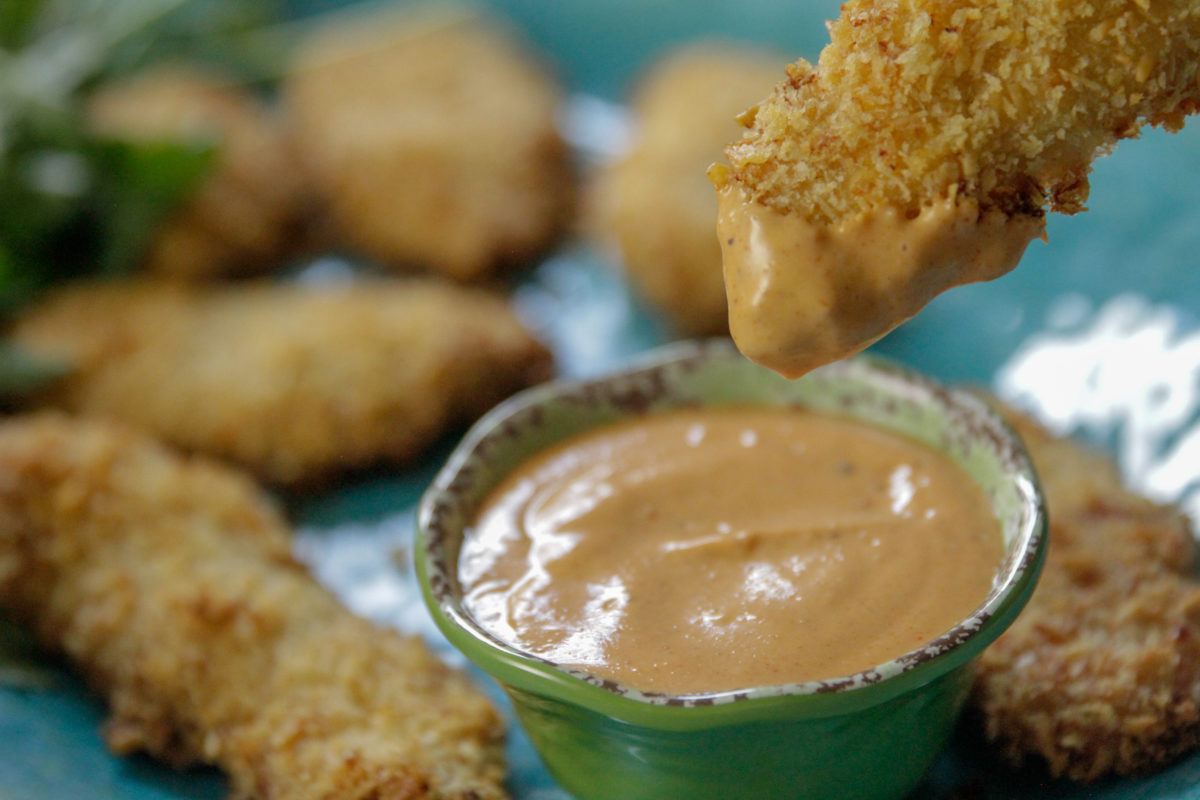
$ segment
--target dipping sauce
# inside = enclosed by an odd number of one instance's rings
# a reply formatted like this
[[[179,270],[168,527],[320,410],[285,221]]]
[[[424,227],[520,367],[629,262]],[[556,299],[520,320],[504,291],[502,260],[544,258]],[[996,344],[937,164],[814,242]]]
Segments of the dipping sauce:
[[[465,536],[458,564],[466,609],[484,629],[520,650],[643,690],[680,694],[719,691],[841,677],[879,664],[919,647],[960,622],[984,601],[1002,558],[1001,530],[982,491],[948,459],[918,442],[850,420],[793,408],[684,409],[630,420],[564,442],[526,461],[493,491]]]
[[[788,377],[796,377],[816,367],[858,352],[909,318],[940,293],[957,285],[994,279],[1013,269],[1031,240],[1044,234],[1044,221],[1041,217],[982,214],[973,202],[946,200],[933,205],[911,220],[890,209],[851,219],[837,226],[819,225],[794,214],[786,214],[750,199],[732,181],[717,189],[720,210],[718,220],[731,334],[745,356]]]

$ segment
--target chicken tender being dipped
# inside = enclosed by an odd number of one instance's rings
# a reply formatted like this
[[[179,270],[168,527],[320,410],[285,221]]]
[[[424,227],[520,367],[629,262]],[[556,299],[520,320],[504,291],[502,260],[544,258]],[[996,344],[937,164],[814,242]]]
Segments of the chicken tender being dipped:
[[[460,11],[428,8],[393,16],[376,12],[324,25],[300,46],[283,88],[297,146],[329,211],[337,240],[391,267],[426,268],[464,282],[489,277],[502,268],[519,265],[548,246],[567,223],[575,186],[568,151],[556,127],[561,90],[544,68],[529,55],[508,29],[492,21]]]
[[[218,149],[213,170],[154,236],[145,259],[146,269],[165,278],[198,279],[262,273],[276,267],[296,250],[297,236],[310,212],[310,192],[279,120],[243,86],[193,68],[161,67],[100,88],[90,96],[87,107],[88,124],[99,133],[142,141],[182,139],[210,143]]]
[[[599,173],[594,188],[593,228],[616,244],[626,274],[643,298],[669,318],[679,332],[687,334],[721,334],[729,330],[720,249],[711,223],[718,207],[703,173],[738,129],[734,117],[762,97],[780,78],[779,59],[765,51],[730,44],[706,43],[672,52],[652,67],[634,97],[635,141],[628,154]]]
[[[104,738],[117,755],[143,751],[174,765],[212,763],[228,773],[234,798],[266,800],[503,800],[502,722],[485,697],[464,678],[437,660],[419,639],[381,628],[351,614],[290,555],[287,525],[263,493],[239,472],[201,458],[185,458],[122,426],[44,415],[0,421],[0,606],[33,629],[47,646],[66,655],[111,707]]]
[[[33,404],[125,421],[183,449],[215,455],[245,466],[270,484],[289,486],[317,483],[349,470],[412,459],[452,425],[470,421],[512,392],[550,376],[553,367],[550,353],[524,328],[503,298],[483,291],[429,282],[380,280],[340,286],[311,286],[281,283],[231,287],[176,286],[152,283],[80,285],[50,295],[15,320],[10,339],[29,353],[72,365],[74,371],[33,399]]]
[[[733,336],[744,354],[791,377],[865,347],[913,314],[938,293],[957,284],[994,278],[1013,268],[1031,239],[1043,235],[1046,210],[1073,213],[1084,208],[1091,160],[1148,123],[1175,130],[1200,102],[1200,3],[1195,0],[1001,0],[849,0],[831,27],[831,40],[814,67],[802,61],[788,67],[789,78],[743,120],[750,130],[727,150],[729,163],[711,170],[721,205],[719,224]]]
[[[1068,438],[1057,438],[1027,418],[1008,409],[1006,415],[1025,441],[1046,493],[1051,530],[1047,562],[1031,600],[1012,626],[982,655],[972,702],[982,713],[987,733],[1013,761],[1043,763],[1051,774],[1088,782],[1110,775],[1142,774],[1163,766],[1200,745],[1200,581],[1196,573],[1197,541],[1179,509],[1157,504],[1126,489],[1110,459]]]

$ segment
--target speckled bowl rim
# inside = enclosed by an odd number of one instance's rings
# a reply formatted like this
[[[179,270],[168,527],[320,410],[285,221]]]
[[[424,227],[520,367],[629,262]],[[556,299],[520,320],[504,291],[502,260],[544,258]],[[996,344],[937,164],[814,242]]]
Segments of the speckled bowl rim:
[[[869,377],[887,390],[936,403],[966,421],[994,447],[1014,482],[1021,504],[1015,537],[989,596],[971,615],[931,642],[873,668],[839,678],[706,693],[675,694],[642,691],[517,650],[480,627],[462,607],[457,580],[447,568],[446,535],[442,522],[452,511],[454,501],[475,479],[470,460],[511,438],[521,426],[540,424],[537,408],[546,401],[567,398],[583,404],[617,384],[640,383],[663,388],[666,370],[692,371],[720,359],[746,360],[727,339],[675,343],[650,352],[623,370],[593,379],[552,381],[514,395],[481,418],[462,439],[421,499],[417,514],[416,567],[425,600],[440,630],[477,666],[508,687],[569,702],[628,722],[678,727],[681,711],[694,718],[682,724],[703,724],[696,716],[703,712],[726,724],[738,718],[771,718],[773,708],[784,702],[806,701],[805,714],[820,716],[870,706],[930,681],[969,660],[1006,629],[1029,598],[1044,560],[1046,545],[1046,512],[1038,480],[1020,438],[992,408],[971,393],[949,388],[888,360],[865,354],[820,368],[823,381]],[[626,390],[626,412],[656,407],[652,388],[650,397]]]

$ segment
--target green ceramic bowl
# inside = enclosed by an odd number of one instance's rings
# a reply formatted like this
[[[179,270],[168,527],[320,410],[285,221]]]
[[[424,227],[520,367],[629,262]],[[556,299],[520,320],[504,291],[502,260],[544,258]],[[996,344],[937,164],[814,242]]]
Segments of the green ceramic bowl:
[[[912,789],[946,744],[971,682],[971,661],[1012,622],[1031,594],[1045,551],[1045,512],[1035,475],[1015,434],[980,401],[878,360],[860,356],[790,382],[747,361],[725,342],[671,346],[627,371],[594,381],[551,383],[517,395],[485,416],[466,436],[421,501],[416,563],[428,605],[440,629],[469,659],[504,686],[520,720],[554,777],[581,800],[677,800],[901,798]],[[854,418],[908,435],[946,453],[986,490],[1002,529],[1007,551],[991,593],[971,616],[927,645],[869,670],[837,679],[695,695],[646,693],[571,670],[511,648],[481,629],[463,609],[456,565],[464,529],[490,490],[513,468],[538,450],[583,431],[634,415],[680,406],[745,404],[805,407]]]

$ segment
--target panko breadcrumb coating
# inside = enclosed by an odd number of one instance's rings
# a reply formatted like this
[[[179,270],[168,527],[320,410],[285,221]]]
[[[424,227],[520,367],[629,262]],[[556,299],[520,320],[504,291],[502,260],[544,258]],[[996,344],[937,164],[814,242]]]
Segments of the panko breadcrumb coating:
[[[1083,209],[1092,160],[1148,123],[1176,130],[1200,102],[1200,2],[1185,0],[849,0],[830,29],[831,37],[815,68],[802,61],[788,67],[789,78],[749,117],[750,132],[728,149],[730,176],[758,202],[828,224],[887,205],[911,214],[949,196],[1010,214],[1041,214],[1045,208],[1070,213]]]
[[[218,149],[213,174],[205,177],[192,197],[168,219],[151,244],[145,262],[149,270],[162,276],[189,279],[260,273],[272,269],[296,250],[296,241],[310,211],[311,194],[279,120],[244,87],[194,68],[164,66],[100,88],[90,96],[87,106],[88,123],[99,133],[137,140],[187,140],[213,144]]]
[[[972,703],[983,712],[988,737],[997,741],[1014,761],[1044,762],[1051,774],[1089,782],[1108,775],[1135,775],[1160,767],[1200,745],[1200,580],[1196,572],[1196,540],[1180,510],[1154,503],[1126,489],[1110,459],[1068,439],[1056,437],[1012,410],[1006,412],[1026,443],[1045,490],[1051,527],[1048,558],[1036,592],[1016,622],[982,656]]]
[[[573,194],[573,178],[566,147],[557,130],[560,88],[504,26],[463,12],[428,9],[393,16],[377,13],[323,25],[300,47],[283,87],[298,147],[329,208],[338,239],[387,265],[428,268],[463,281],[486,277],[501,267],[520,264],[548,246],[566,223]]]
[[[435,658],[420,640],[377,627],[349,613],[290,555],[287,525],[261,491],[240,473],[200,458],[184,458],[120,426],[44,415],[0,421],[0,605],[35,631],[46,645],[67,655],[111,707],[104,738],[116,754],[144,751],[171,764],[213,763],[230,775],[233,797],[245,800],[502,800],[502,723],[482,694]]]
[[[1092,159],[1149,123],[1175,130],[1200,103],[1200,0],[849,0],[830,29],[832,38],[815,67],[801,61],[788,68],[788,79],[744,119],[750,130],[709,173],[720,197],[718,220],[733,337],[744,354],[791,377],[861,349],[909,318],[941,292],[960,284],[994,279],[1015,267],[1030,240],[1044,235],[1046,209],[1070,213],[1083,209]]]
[[[553,368],[549,352],[522,326],[503,298],[478,290],[418,281],[376,280],[341,286],[310,286],[280,283],[230,287],[173,286],[156,283],[92,284],[62,289],[28,310],[14,323],[11,339],[34,354],[67,361],[75,371],[32,401],[69,411],[123,420],[187,450],[210,453],[243,465],[270,483],[287,486],[320,482],[344,471],[411,459],[450,426],[473,419],[513,391],[548,377]]]
[[[652,67],[639,88],[632,104],[637,128],[632,151],[598,175],[594,189],[593,228],[616,241],[623,266],[638,291],[673,322],[678,331],[689,334],[724,334],[728,327],[720,248],[712,225],[718,208],[704,170],[721,156],[722,149],[738,130],[735,117],[766,94],[781,76],[780,58],[767,52],[730,44],[706,43],[674,51]]]

